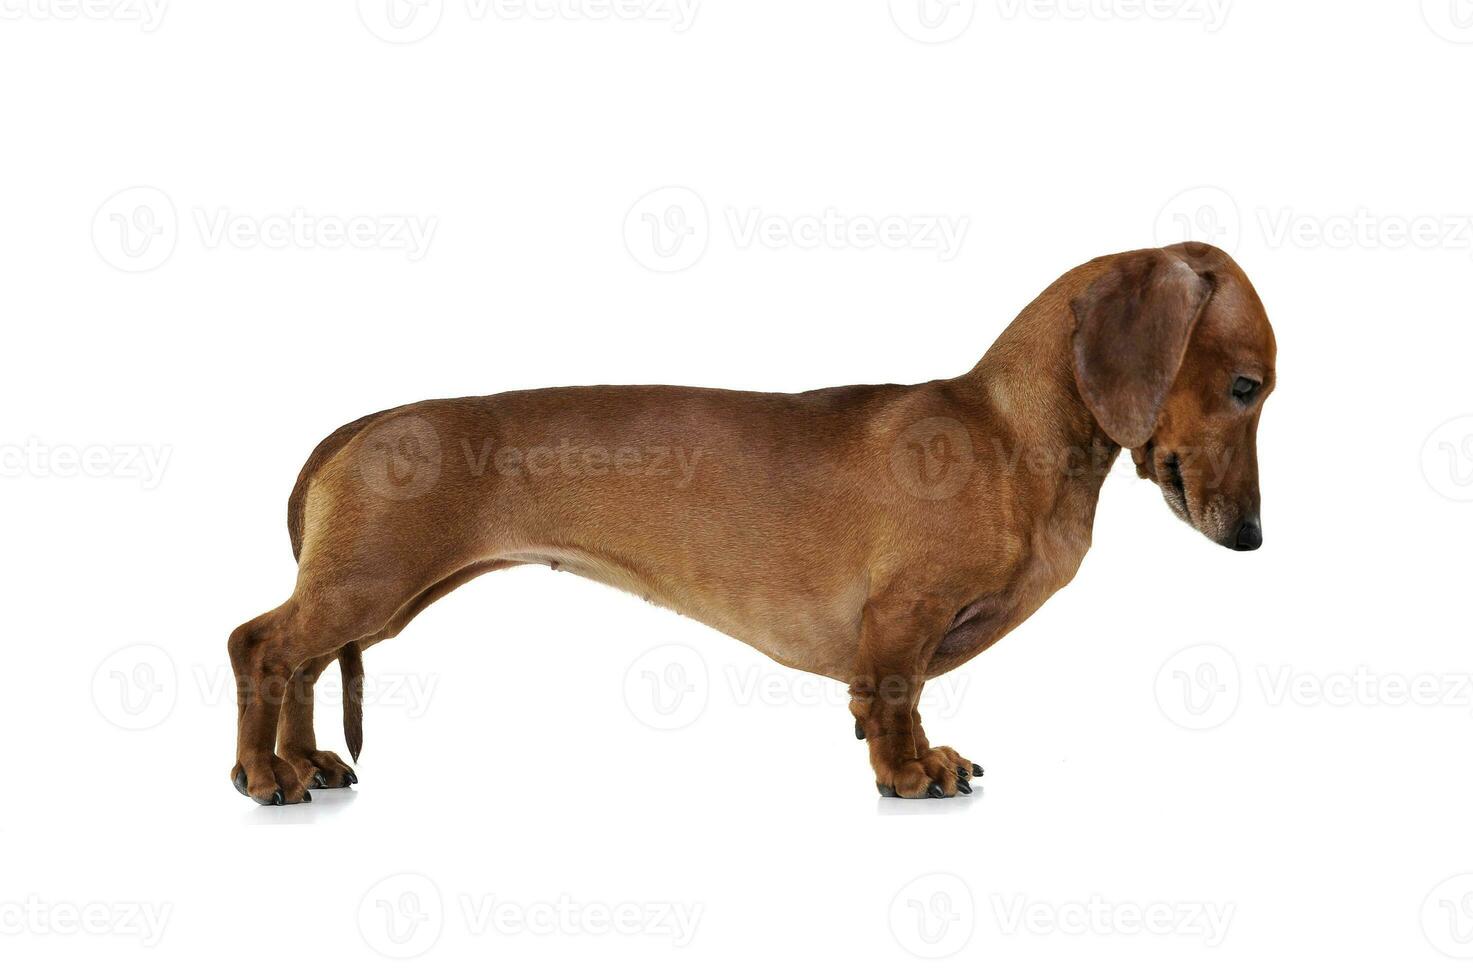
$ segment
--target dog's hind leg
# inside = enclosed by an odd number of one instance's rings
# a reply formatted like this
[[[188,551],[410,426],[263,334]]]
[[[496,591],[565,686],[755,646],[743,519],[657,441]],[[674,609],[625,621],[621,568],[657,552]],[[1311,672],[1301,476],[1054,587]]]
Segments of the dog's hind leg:
[[[286,699],[281,711],[277,731],[277,755],[293,766],[309,788],[337,788],[349,786],[359,781],[354,770],[334,752],[318,749],[313,725],[314,703],[314,685],[322,673],[345,653],[350,657],[358,654],[355,644],[350,644],[338,653],[310,659],[298,667],[292,676]],[[354,696],[346,681],[343,695],[348,713],[358,710],[352,702]]]
[[[431,407],[418,416],[389,416],[376,431],[373,417],[345,428],[325,442],[308,462],[289,503],[288,522],[298,566],[297,582],[288,602],[236,629],[228,643],[238,691],[238,748],[233,780],[240,791],[262,803],[291,803],[309,799],[307,763],[319,773],[325,769],[316,753],[307,690],[335,654],[353,680],[362,676],[358,650],[392,635],[428,603],[480,571],[515,563],[497,559],[504,522],[488,519],[501,512],[492,483],[471,485],[469,472],[448,478],[461,459],[452,452],[430,453],[431,447],[452,445],[454,419]],[[362,736],[351,683],[344,720],[349,749],[356,756]],[[294,689],[305,695],[281,717]],[[280,729],[283,749],[291,761],[275,752]]]
[[[239,790],[262,804],[309,801],[315,773],[326,787],[349,786],[358,780],[352,769],[333,753],[317,750],[313,728],[313,683],[335,659],[360,657],[362,649],[393,636],[429,604],[477,575],[517,563],[500,560],[477,561],[421,588],[411,588],[407,584],[424,578],[401,567],[391,578],[375,577],[361,566],[324,560],[320,566],[334,570],[327,582],[320,581],[314,567],[306,567],[291,601],[235,630],[230,639],[230,653],[237,680],[239,707],[238,756],[232,779]],[[360,701],[345,681],[345,718],[350,749],[359,744]]]
[[[291,690],[293,675],[309,661],[333,658],[333,653],[359,637],[379,631],[404,601],[396,581],[355,577],[350,573],[323,583],[308,575],[299,577],[297,589],[287,603],[237,628],[231,635],[228,648],[237,684],[238,708],[237,759],[231,778],[241,792],[262,804],[296,803],[311,799],[307,784],[294,765],[274,752],[280,717]]]
[[[305,784],[292,765],[274,753],[276,726],[297,661],[293,662],[296,611],[293,600],[236,628],[229,637],[228,648],[236,681],[238,710],[237,757],[231,780],[239,791],[266,805],[302,802],[311,798]]]

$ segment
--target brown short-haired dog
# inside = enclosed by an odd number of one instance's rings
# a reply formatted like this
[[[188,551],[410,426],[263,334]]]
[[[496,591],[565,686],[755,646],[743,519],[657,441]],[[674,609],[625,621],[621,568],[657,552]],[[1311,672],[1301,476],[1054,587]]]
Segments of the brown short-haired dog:
[[[963,794],[982,769],[950,748],[930,746],[915,705],[924,682],[969,660],[1018,625],[1072,578],[1088,548],[1100,484],[1122,446],[1131,449],[1139,474],[1156,482],[1173,512],[1220,545],[1250,551],[1261,544],[1255,436],[1262,403],[1274,386],[1275,341],[1261,302],[1241,269],[1218,248],[1191,243],[1098,258],[1065,274],[1023,310],[971,372],[919,385],[858,386],[785,394],[651,386],[547,389],[422,402],[371,415],[338,429],[312,452],[289,499],[288,526],[300,570],[290,599],[232,632],[229,651],[238,687],[237,789],[263,804],[309,801],[309,786],[348,786],[357,777],[334,753],[317,750],[312,725],[312,684],[335,658],[343,669],[346,740],[356,761],[361,742],[361,650],[396,634],[430,603],[483,572],[531,562],[559,567],[647,597],[742,640],[782,663],[843,681],[881,793],[909,797]]]

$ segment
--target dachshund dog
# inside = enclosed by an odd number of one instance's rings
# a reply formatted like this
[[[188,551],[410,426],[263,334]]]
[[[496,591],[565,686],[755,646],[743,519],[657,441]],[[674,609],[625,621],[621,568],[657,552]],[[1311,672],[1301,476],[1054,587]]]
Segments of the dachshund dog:
[[[317,749],[312,722],[312,684],[336,658],[343,675],[346,740],[355,763],[361,746],[362,650],[399,632],[433,601],[484,572],[531,563],[559,568],[638,594],[746,642],[781,663],[843,682],[881,794],[915,798],[965,794],[982,768],[949,747],[930,745],[916,706],[923,685],[996,643],[1074,576],[1088,548],[1101,484],[1123,446],[1130,451],[1140,476],[1156,483],[1172,512],[1218,544],[1244,552],[1262,544],[1255,436],[1263,402],[1275,387],[1275,340],[1260,299],[1237,263],[1214,246],[1189,243],[1098,258],[1064,274],[1022,311],[975,367],[958,377],[914,385],[851,386],[788,394],[655,386],[557,388],[420,402],[368,416],[334,431],[308,458],[289,500],[288,527],[299,572],[286,602],[235,629],[227,643],[239,694],[235,787],[260,804],[310,801],[309,788],[347,786],[358,778],[336,754]]]

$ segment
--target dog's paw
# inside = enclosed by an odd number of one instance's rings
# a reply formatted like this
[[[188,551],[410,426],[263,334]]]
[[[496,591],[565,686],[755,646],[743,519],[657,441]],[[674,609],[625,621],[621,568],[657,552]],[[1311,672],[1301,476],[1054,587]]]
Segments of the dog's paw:
[[[238,791],[262,805],[280,805],[307,802],[311,800],[310,792],[292,765],[273,755],[268,762],[247,769],[238,762],[232,771],[232,782]]]
[[[983,767],[970,761],[948,746],[933,747],[929,752],[928,756],[939,759],[940,764],[950,767],[955,773],[958,779],[958,790],[965,794],[971,792],[970,779],[982,776],[984,772]]]
[[[882,796],[910,798],[942,798],[972,794],[971,779],[982,774],[982,768],[970,762],[948,747],[928,749],[920,758],[895,766],[876,767],[877,788]]]
[[[911,760],[896,766],[876,766],[876,787],[882,796],[917,799],[955,796],[957,779],[954,772],[939,770],[935,772],[929,771],[921,760]]]
[[[310,750],[302,752],[285,751],[284,757],[294,768],[302,781],[311,788],[343,788],[358,783],[356,772],[332,751]]]

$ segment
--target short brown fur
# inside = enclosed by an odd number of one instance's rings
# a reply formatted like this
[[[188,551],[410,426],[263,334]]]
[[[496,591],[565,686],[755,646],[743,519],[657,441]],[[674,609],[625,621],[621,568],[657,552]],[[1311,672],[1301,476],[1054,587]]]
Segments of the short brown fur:
[[[371,415],[337,430],[312,453],[290,498],[288,524],[300,568],[288,601],[234,630],[228,645],[238,688],[237,788],[261,803],[310,800],[309,786],[348,786],[357,775],[333,753],[317,750],[312,730],[312,683],[337,658],[350,693],[361,685],[361,651],[396,634],[429,604],[477,574],[521,564],[548,564],[642,595],[742,640],[782,663],[843,681],[881,793],[912,797],[964,794],[981,768],[948,747],[931,747],[916,708],[922,685],[994,644],[1072,579],[1088,547],[1100,485],[1122,446],[1131,450],[1141,476],[1156,480],[1173,511],[1221,545],[1256,548],[1259,501],[1255,439],[1262,402],[1274,385],[1274,336],[1253,287],[1230,257],[1209,245],[1186,244],[1098,258],[1065,274],[1022,311],[973,370],[959,377],[916,385],[861,386],[782,394],[652,386],[561,388],[422,402]],[[343,714],[355,760],[361,739],[359,697],[348,696]],[[1246,376],[1259,386],[1250,400],[1233,393]]]

